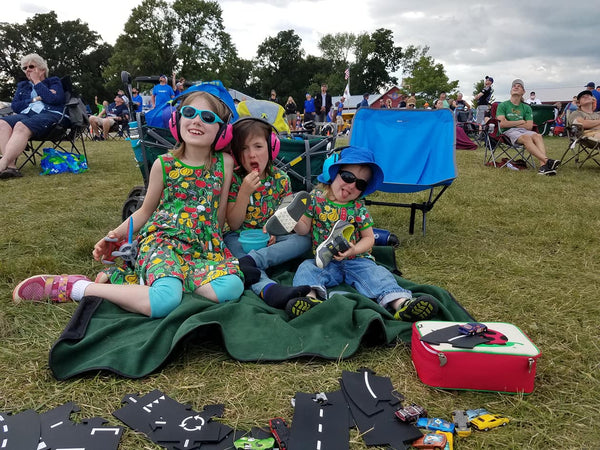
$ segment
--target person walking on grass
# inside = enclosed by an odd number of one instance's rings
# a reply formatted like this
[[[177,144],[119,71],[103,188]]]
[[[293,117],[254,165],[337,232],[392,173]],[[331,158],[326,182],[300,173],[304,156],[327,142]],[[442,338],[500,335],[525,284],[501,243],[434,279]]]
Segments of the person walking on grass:
[[[237,260],[225,246],[220,233],[226,217],[227,199],[233,171],[233,159],[229,154],[218,151],[228,144],[227,122],[233,113],[217,96],[202,91],[194,92],[184,99],[177,113],[173,132],[182,143],[171,153],[159,156],[152,167],[146,196],[140,209],[96,244],[92,256],[98,261],[110,258],[114,245],[109,241],[125,241],[132,231],[140,231],[137,240],[139,249],[132,268],[120,267],[100,273],[95,283],[81,275],[39,275],[28,278],[17,285],[13,292],[13,300],[17,302],[23,300],[64,302],[70,300],[79,301],[85,296],[101,297],[129,311],[155,318],[165,317],[180,304],[184,292],[197,294],[216,302],[224,302],[240,298],[244,288]]]

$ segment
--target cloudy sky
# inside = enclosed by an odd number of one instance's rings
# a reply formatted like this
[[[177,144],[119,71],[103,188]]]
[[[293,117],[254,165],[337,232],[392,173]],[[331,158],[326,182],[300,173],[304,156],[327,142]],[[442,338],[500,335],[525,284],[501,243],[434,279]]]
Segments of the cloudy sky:
[[[588,2],[572,2],[561,0],[506,0],[501,2],[450,0],[407,1],[403,0],[249,0],[218,0],[222,8],[225,29],[231,36],[240,56],[249,60],[255,55],[257,47],[266,37],[274,36],[281,30],[293,29],[302,40],[302,46],[307,54],[320,55],[316,44],[324,34],[341,32],[370,33],[380,27],[393,30],[395,43],[400,46],[413,45],[430,47],[429,55],[444,66],[450,80],[460,80],[459,89],[470,98],[475,83],[486,75],[494,77],[495,98],[500,101],[507,98],[512,78],[523,78],[527,90],[536,90],[541,100],[567,99],[581,91],[588,81],[600,82],[600,61],[598,49],[598,15]],[[88,3],[66,0],[18,0],[9,2],[4,6],[1,21],[21,23],[34,14],[54,9],[60,21],[80,19],[101,35],[105,41],[114,44],[131,12],[142,0],[104,0],[91,9]]]

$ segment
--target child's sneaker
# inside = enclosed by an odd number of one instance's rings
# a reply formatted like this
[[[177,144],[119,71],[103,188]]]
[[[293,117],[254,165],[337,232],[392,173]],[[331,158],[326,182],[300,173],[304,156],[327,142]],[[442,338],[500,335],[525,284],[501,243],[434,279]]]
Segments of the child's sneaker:
[[[402,303],[394,315],[394,319],[410,322],[414,322],[422,320],[428,320],[438,312],[438,303],[436,299],[428,295],[423,295],[416,298],[408,299]]]
[[[351,238],[354,231],[354,225],[342,220],[338,220],[332,229],[328,238],[317,247],[315,254],[316,263],[317,267],[322,268],[328,265],[333,258],[333,256],[346,251],[350,248],[349,241]]]
[[[71,300],[70,294],[74,283],[81,280],[91,281],[86,276],[80,275],[38,275],[26,279],[17,285],[13,291],[13,302],[19,302],[23,300],[40,301],[50,300],[57,303],[67,302]]]
[[[291,233],[297,223],[308,208],[310,196],[310,194],[304,191],[300,191],[294,195],[292,201],[288,204],[284,201],[279,209],[267,221],[265,225],[267,231],[270,235],[277,236],[285,235]]]
[[[285,310],[289,316],[293,318],[298,317],[306,312],[310,309],[322,303],[322,300],[317,299],[313,297],[308,296],[304,297],[300,297],[292,299],[286,304]]]

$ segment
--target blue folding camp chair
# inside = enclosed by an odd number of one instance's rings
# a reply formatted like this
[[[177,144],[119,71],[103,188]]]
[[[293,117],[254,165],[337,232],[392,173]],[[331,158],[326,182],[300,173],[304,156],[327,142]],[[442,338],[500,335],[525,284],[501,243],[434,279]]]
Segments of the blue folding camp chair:
[[[452,183],[457,176],[455,156],[455,124],[452,112],[448,109],[436,110],[412,110],[359,108],[354,118],[351,131],[350,144],[369,148],[374,152],[376,160],[384,171],[384,182],[379,191],[391,193],[406,194],[424,191],[430,191],[427,200],[421,202],[397,203],[367,200],[367,204],[407,207],[411,209],[409,229],[410,234],[414,233],[416,211],[420,210],[423,216],[422,229],[424,236],[426,229],[426,213],[431,210],[439,198]]]

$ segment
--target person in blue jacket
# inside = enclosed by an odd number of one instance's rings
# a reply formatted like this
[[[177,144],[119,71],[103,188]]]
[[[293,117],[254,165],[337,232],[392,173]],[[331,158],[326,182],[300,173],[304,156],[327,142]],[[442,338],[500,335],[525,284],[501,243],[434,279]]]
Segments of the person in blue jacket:
[[[12,102],[11,107],[15,114],[0,118],[0,152],[3,156],[0,160],[0,179],[21,177],[22,173],[16,168],[16,161],[18,157],[25,149],[30,138],[41,137],[56,125],[61,118],[65,103],[65,97],[61,81],[58,77],[48,77],[48,67],[46,61],[37,54],[28,54],[21,59],[21,67],[27,79],[18,83],[16,92]]]

